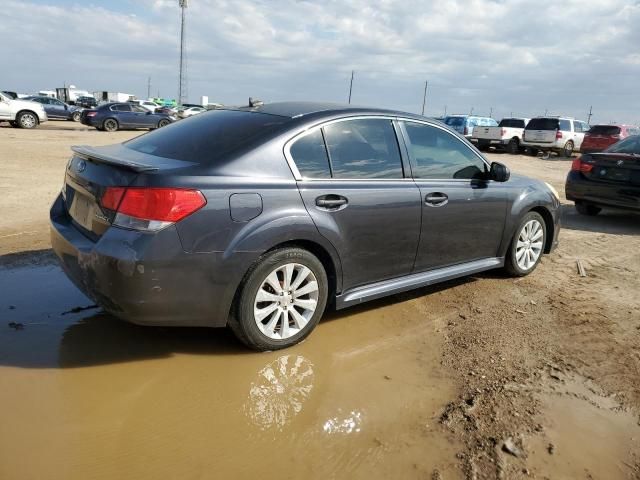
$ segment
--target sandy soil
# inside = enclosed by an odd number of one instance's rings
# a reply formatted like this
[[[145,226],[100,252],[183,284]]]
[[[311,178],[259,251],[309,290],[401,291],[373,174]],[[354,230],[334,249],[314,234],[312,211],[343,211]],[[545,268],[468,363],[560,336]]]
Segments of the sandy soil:
[[[269,471],[271,477],[355,478],[508,479],[529,478],[640,479],[640,215],[608,211],[594,218],[579,217],[568,203],[564,208],[560,246],[531,276],[514,280],[493,272],[393,297],[355,309],[329,314],[308,341],[286,352],[260,355],[247,353],[224,331],[142,328],[124,324],[94,310],[64,312],[90,304],[67,284],[49,255],[47,209],[60,188],[70,144],[107,144],[133,137],[140,132],[102,133],[71,123],[51,122],[32,132],[0,127],[0,318],[23,325],[11,328],[0,322],[0,410],[13,413],[0,423],[0,478],[116,478],[134,472],[136,478],[207,478],[210,473],[247,478]],[[571,161],[489,153],[490,159],[505,162],[513,171],[548,181],[564,196],[563,182]],[[586,266],[587,277],[578,276],[576,259]],[[252,457],[268,443],[270,454]],[[134,459],[145,458],[144,467]]]

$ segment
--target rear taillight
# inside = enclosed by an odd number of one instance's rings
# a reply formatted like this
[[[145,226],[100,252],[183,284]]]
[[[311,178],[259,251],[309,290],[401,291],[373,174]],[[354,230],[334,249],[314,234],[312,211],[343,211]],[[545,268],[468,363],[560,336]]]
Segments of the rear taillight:
[[[557,129],[555,138],[558,139],[562,139],[563,137],[562,131],[558,130]]]
[[[572,171],[578,171],[586,173],[591,172],[592,168],[593,170],[593,165],[583,162],[582,158],[581,156],[573,160],[571,168]]]
[[[505,136],[506,134],[506,130],[505,128],[501,128],[501,136]]]
[[[199,190],[171,188],[117,187],[107,187],[101,199],[101,204],[104,208],[117,212],[113,224],[125,228],[156,231],[181,220],[203,207],[206,203],[206,199]]]
[[[86,115],[88,117],[93,117],[97,115],[97,112],[87,112]]]

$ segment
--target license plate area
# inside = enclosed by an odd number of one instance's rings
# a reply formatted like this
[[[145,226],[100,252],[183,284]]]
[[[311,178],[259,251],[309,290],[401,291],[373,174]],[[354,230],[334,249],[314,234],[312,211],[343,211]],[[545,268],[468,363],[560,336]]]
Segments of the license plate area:
[[[73,197],[69,210],[69,214],[73,220],[86,230],[91,231],[93,226],[93,218],[94,214],[93,201],[88,197],[83,195],[77,191],[75,191]]]
[[[613,168],[603,167],[596,167],[597,171],[596,172],[599,178],[609,180],[620,182],[626,182],[630,180],[630,170],[626,169]]]

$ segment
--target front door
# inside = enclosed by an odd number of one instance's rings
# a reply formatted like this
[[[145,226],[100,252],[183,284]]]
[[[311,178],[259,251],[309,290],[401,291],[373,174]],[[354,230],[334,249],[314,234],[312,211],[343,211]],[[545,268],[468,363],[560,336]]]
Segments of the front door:
[[[454,134],[442,128],[422,123],[406,121],[401,124],[412,164],[413,176],[420,190],[422,206],[422,229],[414,270],[418,272],[480,259],[497,256],[504,229],[508,192],[508,185],[487,179],[488,166],[474,149]]]
[[[306,207],[321,234],[329,240],[339,253],[342,264],[344,290],[370,283],[405,275],[411,272],[419,240],[421,208],[419,190],[413,181],[405,175],[394,126],[392,119],[374,118],[360,118],[330,122],[323,127],[312,130],[292,143],[289,152],[300,173],[298,185]]]

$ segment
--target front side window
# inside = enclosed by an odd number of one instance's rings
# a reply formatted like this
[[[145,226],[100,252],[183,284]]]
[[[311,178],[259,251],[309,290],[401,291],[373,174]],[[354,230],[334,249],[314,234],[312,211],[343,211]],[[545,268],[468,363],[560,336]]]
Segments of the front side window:
[[[331,178],[330,168],[324,141],[321,130],[317,129],[311,133],[304,136],[295,141],[290,148],[290,154],[303,178]]]
[[[486,178],[487,170],[486,164],[461,140],[448,132],[433,126],[411,122],[403,122],[408,138],[408,147],[410,156],[413,162],[413,174],[414,178],[431,179],[481,179]]]
[[[399,148],[395,132],[391,120],[385,119],[361,119],[336,122],[323,128],[334,178],[352,179],[403,178],[403,172]]]

